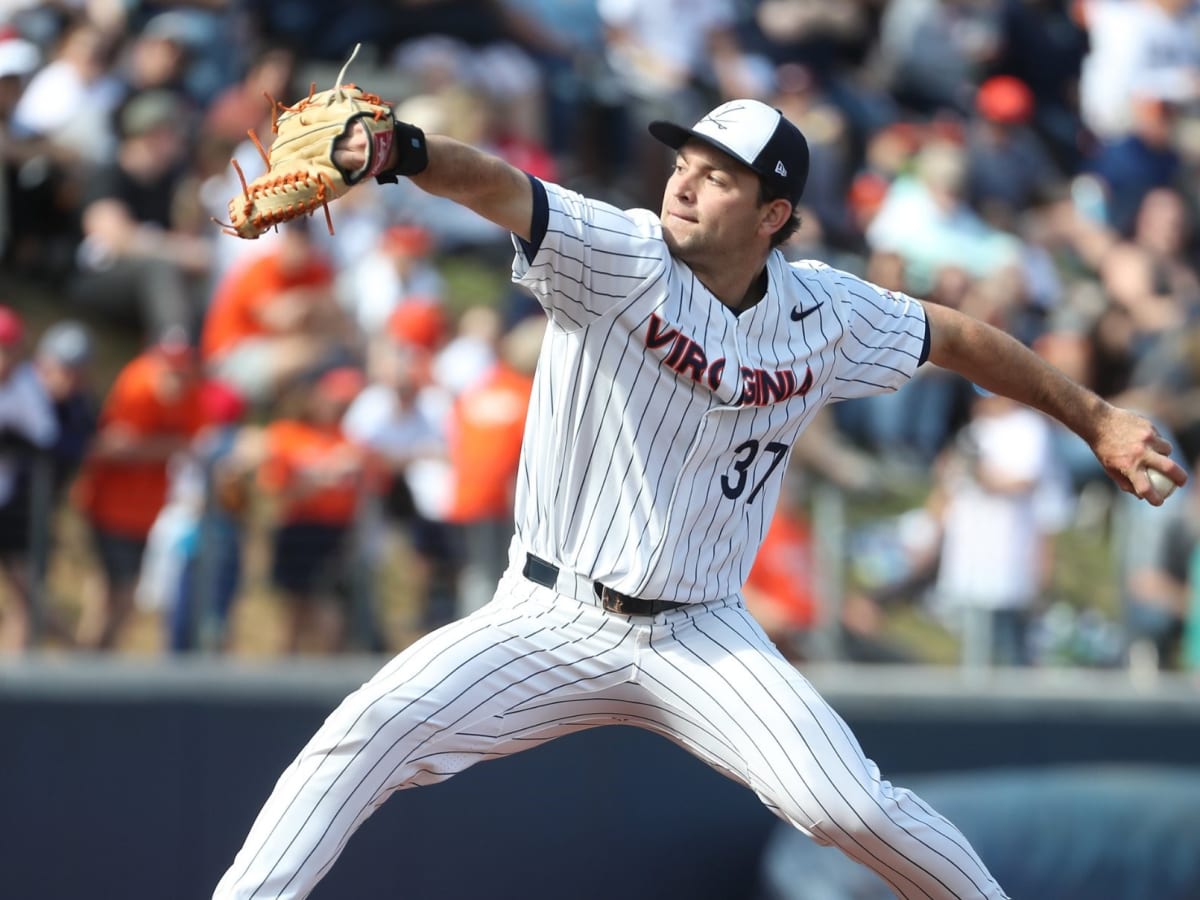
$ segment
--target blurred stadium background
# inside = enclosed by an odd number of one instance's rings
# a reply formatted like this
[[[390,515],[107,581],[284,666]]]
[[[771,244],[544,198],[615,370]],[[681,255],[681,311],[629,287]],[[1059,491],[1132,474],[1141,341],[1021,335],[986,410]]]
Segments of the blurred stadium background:
[[[658,207],[667,162],[643,133],[652,117],[694,118],[723,97],[755,95],[783,109],[808,135],[814,158],[802,230],[785,250],[969,312],[1004,328],[1105,397],[1152,415],[1190,472],[1200,454],[1200,268],[1195,228],[1200,168],[1200,8],[1189,0],[394,0],[318,2],[82,0],[0,3],[0,650],[0,897],[207,897],[279,770],[338,699],[421,634],[486,602],[510,533],[511,487],[541,313],[509,284],[510,239],[489,224],[407,187],[363,186],[333,208],[334,237],[321,217],[250,243],[226,236],[215,223],[237,188],[231,158],[252,178],[262,166],[246,129],[269,135],[269,104],[331,83],[355,42],[364,44],[350,79],[394,102],[401,117],[489,148],[530,172],[622,206]],[[849,720],[885,773],[944,802],[1016,897],[1200,898],[1196,670],[1200,663],[1200,492],[1190,485],[1157,509],[1117,494],[1075,436],[931,368],[898,394],[836,407],[800,442],[781,509],[746,595],[779,644]],[[675,750],[629,730],[606,728],[390,801],[364,829],[317,895],[832,898],[880,896],[820,851],[791,843],[754,799]]]

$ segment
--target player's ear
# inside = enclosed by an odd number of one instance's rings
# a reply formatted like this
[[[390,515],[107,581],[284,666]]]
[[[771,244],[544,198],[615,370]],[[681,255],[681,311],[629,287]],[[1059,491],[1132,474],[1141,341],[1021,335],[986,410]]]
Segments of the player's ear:
[[[760,222],[760,230],[766,235],[772,235],[787,224],[792,216],[793,208],[792,204],[785,199],[777,198],[766,203],[762,206]]]

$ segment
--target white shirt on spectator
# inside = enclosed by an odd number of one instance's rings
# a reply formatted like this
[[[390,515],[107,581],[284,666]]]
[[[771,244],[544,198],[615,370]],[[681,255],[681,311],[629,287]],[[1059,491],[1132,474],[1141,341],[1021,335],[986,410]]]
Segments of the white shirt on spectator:
[[[708,42],[712,32],[734,27],[734,8],[728,0],[598,0],[597,7],[605,27],[626,30],[637,48],[637,55],[627,55],[630,48],[614,45],[609,46],[610,62],[615,72],[624,77],[627,89],[653,98],[676,88],[685,87],[687,83],[675,83],[670,73],[695,76],[704,73],[709,63]]]
[[[1197,97],[1197,81],[1200,77],[1200,16],[1194,6],[1174,16],[1155,3],[1147,0],[1087,0],[1085,8],[1090,50],[1083,62],[1080,80],[1080,104],[1083,121],[1095,134],[1104,139],[1114,139],[1129,134],[1132,124],[1132,99],[1137,96],[1184,102]]]
[[[375,384],[362,391],[348,409],[342,421],[342,430],[348,439],[378,452],[387,458],[398,459],[421,456],[403,467],[403,477],[419,514],[428,519],[441,522],[447,514],[453,491],[453,474],[448,460],[445,456],[446,440],[437,409],[431,411],[420,398],[412,409],[402,409],[395,391],[387,386]]]
[[[989,490],[969,476],[952,484],[944,517],[942,551],[935,592],[940,604],[988,609],[1021,608],[1033,602],[1040,592],[1042,540],[1052,524],[1043,517],[1046,508],[1038,498],[1048,487],[1050,468],[1050,423],[1040,414],[1020,406],[1001,413],[978,417],[967,427],[977,454],[976,467],[1006,481],[1028,483],[1028,489],[1002,492]]]
[[[41,136],[74,148],[86,159],[92,162],[101,162],[110,159],[115,150],[115,137],[110,118],[120,100],[120,87],[114,78],[106,77],[87,83],[75,68],[65,61],[52,61],[32,76],[13,112],[12,123],[15,134]]]
[[[397,307],[413,299],[440,301],[445,293],[444,279],[431,263],[420,261],[403,277],[385,250],[376,248],[361,256],[359,260],[342,270],[338,280],[338,292],[343,304],[364,335],[376,335],[386,330],[389,317]]]

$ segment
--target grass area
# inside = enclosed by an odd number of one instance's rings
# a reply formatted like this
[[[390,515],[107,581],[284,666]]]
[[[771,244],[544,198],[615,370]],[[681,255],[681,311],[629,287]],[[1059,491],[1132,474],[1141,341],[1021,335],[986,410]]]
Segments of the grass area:
[[[1093,608],[1112,619],[1120,618],[1120,599],[1114,574],[1114,562],[1110,537],[1106,526],[1098,524],[1069,528],[1058,536],[1055,547],[1056,559],[1051,582],[1051,594],[1077,609]]]
[[[508,265],[464,255],[457,255],[443,261],[439,269],[446,283],[446,305],[453,315],[461,314],[465,309],[474,306],[499,306],[512,285]]]

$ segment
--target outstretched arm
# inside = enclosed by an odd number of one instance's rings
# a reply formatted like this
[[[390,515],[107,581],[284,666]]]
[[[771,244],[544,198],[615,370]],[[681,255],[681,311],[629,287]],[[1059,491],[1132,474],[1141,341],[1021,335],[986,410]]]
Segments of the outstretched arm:
[[[408,177],[417,185],[429,193],[447,198],[471,209],[485,218],[526,240],[530,240],[533,209],[533,191],[526,174],[499,158],[453,139],[438,135],[427,135],[426,140],[428,165],[422,172]],[[362,167],[367,157],[367,133],[357,122],[348,135],[337,143],[334,156],[339,164],[352,171]],[[393,147],[389,168],[395,164]]]
[[[1087,388],[1075,382],[1005,332],[949,308],[928,302],[924,304],[930,327],[930,362],[957,372],[986,390],[1011,398],[1054,417],[1086,441],[1117,486],[1157,506],[1165,499],[1152,487],[1145,468],[1157,469],[1178,485],[1184,485],[1187,475],[1169,456],[1171,445],[1158,433],[1151,422],[1133,412],[1113,406]]]

